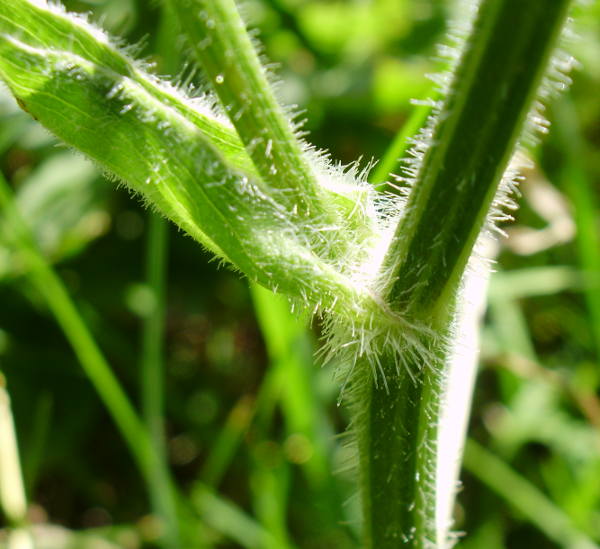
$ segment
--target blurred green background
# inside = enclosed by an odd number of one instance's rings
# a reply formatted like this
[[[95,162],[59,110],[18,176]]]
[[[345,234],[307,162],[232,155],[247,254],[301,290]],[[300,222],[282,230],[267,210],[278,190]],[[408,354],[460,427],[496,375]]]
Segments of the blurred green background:
[[[67,150],[19,108],[4,89],[0,93],[0,164],[42,252],[62,279],[116,375],[137,407],[144,405],[143,326],[161,317],[161,271],[165,274],[164,352],[164,381],[166,453],[183,500],[179,509],[186,532],[181,547],[358,548],[358,504],[343,433],[348,419],[330,368],[321,368],[314,356],[320,330],[290,316],[286,306],[215,263],[190,238],[154,219],[136,199],[79,156]],[[534,164],[525,174],[516,221],[505,228],[510,239],[502,239],[482,331],[482,349],[465,465],[455,513],[455,529],[466,533],[458,547],[472,549],[575,547],[569,535],[578,531],[600,544],[600,196],[600,1],[580,8],[568,50],[579,60],[571,90],[547,107],[553,126],[541,146],[528,152]],[[46,296],[32,282],[21,247],[10,237],[6,215],[0,212],[0,364],[11,398],[29,507],[28,516],[42,548],[160,548],[162,525],[153,513],[147,488],[128,450],[49,309]],[[300,110],[311,142],[342,163],[381,157],[415,110],[409,100],[427,97],[432,85],[425,75],[436,71],[437,44],[443,41],[455,9],[452,2],[439,0],[244,0],[245,18],[258,30],[266,58],[277,65],[280,97]],[[65,1],[68,9],[87,13],[111,33],[139,45],[140,55],[156,64],[156,71],[202,87],[202,76],[183,61],[176,29],[157,3],[138,0]],[[0,547],[7,546],[7,529],[0,530]]]

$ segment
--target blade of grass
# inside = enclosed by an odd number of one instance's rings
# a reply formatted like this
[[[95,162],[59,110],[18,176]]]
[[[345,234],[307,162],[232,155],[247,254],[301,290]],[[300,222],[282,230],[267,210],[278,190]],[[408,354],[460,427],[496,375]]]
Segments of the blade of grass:
[[[256,405],[254,399],[244,396],[233,407],[220,431],[216,441],[212,444],[210,453],[205,461],[199,476],[199,482],[208,489],[215,489],[220,483],[232,461],[240,444],[249,427],[255,413]]]
[[[290,468],[284,457],[282,447],[275,442],[267,439],[266,432],[268,425],[258,424],[255,433],[257,439],[252,448],[252,467],[250,475],[250,487],[254,512],[261,524],[272,537],[272,541],[265,543],[265,549],[292,549],[287,519],[290,473]]]
[[[464,468],[476,477],[501,497],[512,507],[521,513],[527,520],[541,531],[550,539],[565,549],[597,549],[598,545],[583,533],[574,527],[571,520],[564,514],[562,510],[551,501],[533,485],[514,471],[503,461],[482,447],[475,440],[469,439],[465,447],[464,462]]]
[[[586,153],[587,146],[582,136],[580,124],[572,101],[569,97],[565,97],[554,106],[553,114],[557,117],[553,132],[563,155],[563,168],[560,174],[560,179],[572,204],[577,229],[576,238],[579,262],[588,282],[585,288],[585,296],[591,320],[589,324],[595,344],[596,356],[600,358],[600,282],[600,235],[598,229],[597,214],[599,207],[593,183],[590,179],[586,164],[589,157]]]
[[[390,186],[386,184],[391,174],[400,174],[402,161],[410,147],[410,139],[414,137],[425,124],[432,111],[432,107],[428,105],[416,105],[413,110],[411,115],[398,132],[373,171],[369,174],[369,181],[373,183],[378,190],[386,190]],[[393,191],[393,187],[388,190]]]
[[[290,476],[291,471],[281,444],[272,439],[271,433],[275,416],[276,407],[284,395],[285,373],[282,363],[269,361],[269,365],[260,391],[258,405],[254,420],[250,451],[252,466],[250,476],[250,490],[254,512],[260,522],[272,537],[272,541],[264,544],[266,549],[291,549],[291,543],[287,517]],[[272,318],[271,322],[282,319]]]
[[[343,522],[341,497],[337,486],[331,473],[333,469],[331,454],[332,450],[333,430],[328,427],[328,419],[322,403],[319,399],[315,385],[315,365],[313,361],[313,345],[308,334],[306,322],[291,313],[288,302],[281,296],[275,295],[257,285],[251,285],[251,293],[257,318],[267,349],[271,369],[280,371],[279,375],[280,385],[278,400],[286,421],[287,434],[307,446],[299,451],[309,454],[308,460],[299,455],[299,462],[316,496],[316,501],[323,502],[325,507],[322,511],[329,526]]]
[[[281,518],[281,511],[286,507],[282,504],[275,514],[269,511],[275,495],[267,493],[264,497],[260,494],[266,490],[271,491],[276,487],[278,492],[280,487],[272,472],[256,457],[252,460],[254,473],[251,485],[255,507],[260,519],[255,528],[251,526],[253,519],[247,518],[229,505],[218,505],[215,513],[210,512],[206,517],[207,498],[218,485],[228,469],[252,422],[258,415],[260,423],[268,421],[274,411],[282,383],[281,369],[269,368],[256,398],[242,397],[232,409],[207,458],[197,481],[192,489],[192,499],[198,511],[207,523],[232,539],[236,540],[245,547],[288,547],[285,523]],[[250,529],[250,537],[244,536],[244,542],[240,541],[240,531]],[[263,483],[271,483],[268,487]]]
[[[244,436],[257,416],[263,421],[267,418],[271,418],[281,394],[284,380],[285,371],[277,365],[273,367],[269,367],[259,388],[257,397],[253,399],[249,397],[242,397],[231,410],[224,425],[219,434],[205,462],[199,477],[199,485],[211,488],[218,486],[242,442]]]
[[[497,271],[492,276],[489,295],[492,300],[496,301],[513,300],[537,296],[554,294],[565,291],[579,291],[585,288],[586,281],[580,270],[567,266],[554,265],[556,266],[532,267],[508,271]]]
[[[210,488],[218,486],[228,468],[238,449],[256,416],[263,418],[270,418],[281,395],[285,371],[277,365],[269,367],[258,391],[258,395],[255,399],[245,396],[240,399],[231,410],[205,462],[199,477],[200,485]]]
[[[149,227],[147,239],[146,270],[146,281],[152,293],[152,308],[143,320],[141,372],[142,417],[151,440],[154,457],[152,479],[148,486],[151,495],[152,503],[157,515],[170,532],[177,532],[177,513],[174,503],[168,496],[170,490],[163,471],[168,470],[168,461],[165,436],[164,411],[164,329],[168,225],[165,220],[151,211],[148,216]],[[170,547],[175,548],[179,546],[178,533],[170,541]]]
[[[221,532],[233,539],[238,539],[237,530],[246,528],[247,520],[240,517],[239,513],[230,513],[225,505],[223,517],[219,512],[208,517],[204,515],[203,497],[218,485],[228,469],[252,422],[258,417],[258,423],[263,424],[271,420],[277,401],[281,395],[281,387],[284,383],[283,377],[284,371],[277,367],[271,367],[267,371],[256,398],[242,397],[232,409],[204,464],[198,480],[192,489],[192,499],[196,504],[196,508],[203,516],[209,525],[215,526],[220,524]],[[268,510],[271,506],[273,493],[262,498],[261,494],[266,488],[270,491],[279,484],[271,471],[256,457],[253,460],[255,472],[254,481],[251,485],[256,508],[261,520],[259,524],[262,539],[260,547],[281,547],[283,542],[287,548],[287,537],[285,523],[281,518],[282,506],[275,515]],[[273,483],[271,487],[265,487],[264,482]],[[254,544],[253,539],[247,539],[245,543]],[[224,520],[227,525],[221,524],[219,520]],[[242,522],[238,524],[238,517]]]
[[[313,487],[322,486],[330,478],[331,466],[328,456],[329,452],[328,437],[334,436],[323,428],[323,417],[319,414],[310,373],[314,366],[311,359],[312,346],[306,333],[305,324],[290,313],[288,301],[257,285],[251,285],[250,289],[257,317],[267,348],[270,364],[255,401],[243,397],[233,408],[203,467],[200,481],[209,486],[216,486],[242,438],[256,415],[270,417],[277,402],[282,407],[286,418],[288,435],[302,433],[311,444],[311,458],[302,464]]]
[[[530,360],[537,360],[535,349],[531,338],[529,332],[526,319],[518,302],[509,295],[504,295],[494,282],[494,276],[492,276],[489,298],[489,306],[491,319],[497,335],[499,343],[503,351],[516,353]],[[502,273],[499,280],[502,280]]]
[[[262,549],[267,546],[273,546],[274,540],[270,533],[242,510],[230,502],[218,496],[209,488],[197,485],[191,496],[192,503],[203,518],[205,523],[246,549]]]
[[[498,350],[508,356],[512,354],[534,363],[539,361],[524,311],[519,301],[518,289],[522,286],[525,290],[530,284],[522,284],[524,279],[527,280],[527,272],[499,272],[492,275],[489,296],[489,310],[490,324],[495,334]],[[546,393],[548,389],[539,383],[522,383],[513,373],[504,369],[497,373],[503,401],[511,411],[510,416],[504,416],[495,429],[493,444],[505,459],[514,456],[526,441],[528,435],[520,428],[515,430],[514,423],[508,422],[507,417],[521,417],[518,423],[520,427],[528,423],[528,412],[531,408],[530,403]],[[496,276],[499,280],[499,285],[494,282]],[[541,283],[537,288],[543,288],[545,283]]]
[[[49,308],[66,336],[86,374],[94,386],[122,435],[141,473],[149,488],[156,480],[160,481],[156,489],[162,491],[159,500],[163,516],[176,517],[174,494],[169,471],[163,468],[162,464],[155,454],[153,444],[149,435],[92,336],[62,282],[41,254],[26,224],[15,206],[10,188],[3,175],[0,175],[0,206],[4,211],[12,229],[15,244],[27,262],[29,270],[28,274],[35,288],[45,299]],[[165,542],[172,547],[178,547],[177,525],[170,522],[165,525]],[[160,474],[161,478],[157,479],[155,474]]]
[[[289,435],[297,433],[305,436],[312,446],[312,457],[303,464],[310,482],[316,487],[323,484],[330,475],[331,465],[329,458],[330,446],[327,441],[329,435],[324,428],[323,421],[326,417],[317,399],[312,372],[316,369],[312,359],[312,345],[308,337],[306,323],[292,314],[289,309],[289,303],[283,297],[275,295],[259,286],[251,285],[251,293],[260,328],[266,344],[271,367],[281,369],[281,379],[283,383],[281,388],[280,405],[285,415]]]

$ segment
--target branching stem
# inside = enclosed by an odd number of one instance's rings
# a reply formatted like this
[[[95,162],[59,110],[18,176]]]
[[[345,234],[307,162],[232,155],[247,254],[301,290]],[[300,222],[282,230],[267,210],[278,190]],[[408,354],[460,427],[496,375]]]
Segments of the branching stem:
[[[437,335],[424,341],[425,351],[407,348],[401,357],[379,357],[356,371],[354,385],[357,389],[356,430],[358,435],[366,546],[375,549],[397,548],[426,549],[442,547],[446,540],[437,539],[435,478],[437,465],[436,450],[440,403],[449,356],[444,340],[451,329],[457,290],[519,137],[567,14],[569,0],[484,0],[481,4],[446,99],[438,114],[431,142],[422,162],[403,217],[399,223],[385,262],[389,282],[387,300],[390,308],[407,319]],[[380,364],[387,377],[386,385],[370,372],[374,363]]]
[[[350,364],[365,525],[365,546],[370,549],[437,549],[446,543],[435,530],[438,420],[448,360],[447,337],[451,334],[456,295],[475,243],[498,196],[498,188],[530,112],[571,0],[481,0],[473,27],[436,120],[405,209],[378,274],[366,267],[379,264],[380,227],[382,209],[376,201],[354,202],[364,188],[353,184],[358,193],[342,194],[347,203],[340,208],[316,164],[297,137],[293,124],[277,100],[233,0],[168,0],[236,131],[211,114],[196,112],[187,99],[158,84],[96,31],[56,11],[27,0],[0,1],[0,73],[26,108],[55,133],[124,180],[208,248],[269,288],[278,288],[318,310],[328,311],[346,339],[332,352],[342,354],[358,340],[358,364]],[[144,474],[152,481],[152,470],[163,473],[165,488],[169,474],[154,456],[151,440],[92,339],[58,279],[28,241],[23,247],[36,281],[128,443]]]

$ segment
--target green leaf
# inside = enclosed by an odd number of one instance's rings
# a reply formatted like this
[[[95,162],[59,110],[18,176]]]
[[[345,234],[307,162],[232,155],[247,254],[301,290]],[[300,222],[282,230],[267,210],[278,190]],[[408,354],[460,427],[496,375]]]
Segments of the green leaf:
[[[35,5],[25,0],[0,2],[0,74],[24,108],[62,139],[86,154],[127,184],[207,248],[262,284],[302,298],[310,294],[331,302],[341,297],[353,301],[356,292],[343,275],[316,255],[309,247],[316,233],[331,227],[296,226],[286,206],[285,191],[275,192],[257,177],[242,149],[237,146],[233,130],[209,110],[205,102],[191,102],[174,89],[159,83],[112,45],[104,34],[87,24],[56,9]]]
[[[309,245],[317,254],[343,266],[347,254],[365,247],[376,228],[368,214],[371,199],[368,187],[356,185],[353,177],[340,170],[333,170],[327,160],[301,140],[288,112],[279,103],[266,70],[261,63],[250,36],[233,0],[169,0],[168,4],[176,14],[193,52],[245,147],[260,177],[271,192],[276,192],[279,203],[286,207],[288,216],[298,226],[309,226]],[[356,246],[364,240],[365,246]]]

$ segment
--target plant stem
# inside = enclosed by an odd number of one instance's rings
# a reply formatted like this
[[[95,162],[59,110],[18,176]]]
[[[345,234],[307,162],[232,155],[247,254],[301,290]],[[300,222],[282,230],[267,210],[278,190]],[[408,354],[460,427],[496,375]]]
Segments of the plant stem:
[[[483,0],[444,104],[439,111],[431,142],[423,158],[404,216],[400,221],[385,261],[387,302],[390,308],[427,335],[421,336],[416,347],[409,343],[399,359],[390,354],[356,368],[352,385],[358,393],[355,405],[365,528],[365,546],[370,549],[396,549],[399,545],[412,549],[440,548],[446,541],[436,529],[436,481],[438,425],[441,401],[449,359],[446,339],[450,337],[457,290],[520,134],[567,13],[569,0]],[[386,382],[372,372],[373,363],[381,365]]]
[[[313,353],[314,347],[308,333],[306,321],[298,318],[290,312],[287,300],[255,284],[251,284],[250,290],[258,323],[265,342],[270,363],[270,371],[276,371],[281,379],[280,395],[277,395],[286,421],[289,434],[302,433],[313,445],[313,457],[303,464],[308,479],[314,489],[322,491],[324,497],[334,500],[336,495],[330,482],[331,461],[330,456],[330,434],[323,424],[325,415],[315,389]]]
[[[389,190],[393,192],[393,187],[388,188],[387,182],[391,174],[396,174],[401,171],[401,162],[409,146],[409,139],[417,134],[419,129],[423,127],[431,113],[432,108],[428,105],[416,105],[411,115],[394,138],[392,142],[387,149],[383,157],[369,176],[369,180],[375,185],[378,190]]]
[[[233,0],[172,0],[172,4],[189,39],[192,50],[201,64],[215,91],[236,129],[261,177],[269,186],[291,194],[303,216],[313,217],[323,213],[323,206],[314,174],[303,152],[302,147],[284,110],[279,104]]]
[[[475,242],[481,230],[540,84],[551,54],[566,17],[570,0],[483,0],[478,14],[432,137],[432,143],[423,160],[405,215],[397,227],[395,238],[388,254],[388,264],[393,271],[388,300],[394,311],[406,310],[433,315],[439,310],[443,317],[445,307],[452,301]]]
[[[443,376],[441,369],[443,362],[432,360],[431,364],[405,363],[394,376],[389,376],[386,383],[375,379],[370,365],[364,361],[357,364],[359,380],[355,380],[354,387],[363,387],[354,404],[359,425],[356,429],[360,459],[360,475],[366,546],[370,548],[395,548],[401,545],[417,548],[436,547],[435,498],[435,472],[436,468],[437,422],[440,412]],[[382,358],[383,368],[396,368],[395,358],[391,356]],[[431,340],[428,344],[432,352],[432,357],[436,356],[435,341]]]
[[[149,225],[147,241],[146,272],[147,283],[152,293],[152,309],[143,321],[142,356],[141,366],[142,374],[142,416],[151,440],[154,456],[152,476],[153,480],[148,484],[153,507],[169,532],[177,532],[177,514],[174,503],[169,496],[169,484],[164,482],[169,479],[162,474],[168,467],[168,463],[164,427],[164,367],[163,363],[166,265],[168,226],[166,220],[155,213],[149,212],[148,217]],[[177,548],[177,537],[173,536],[168,546]]]

